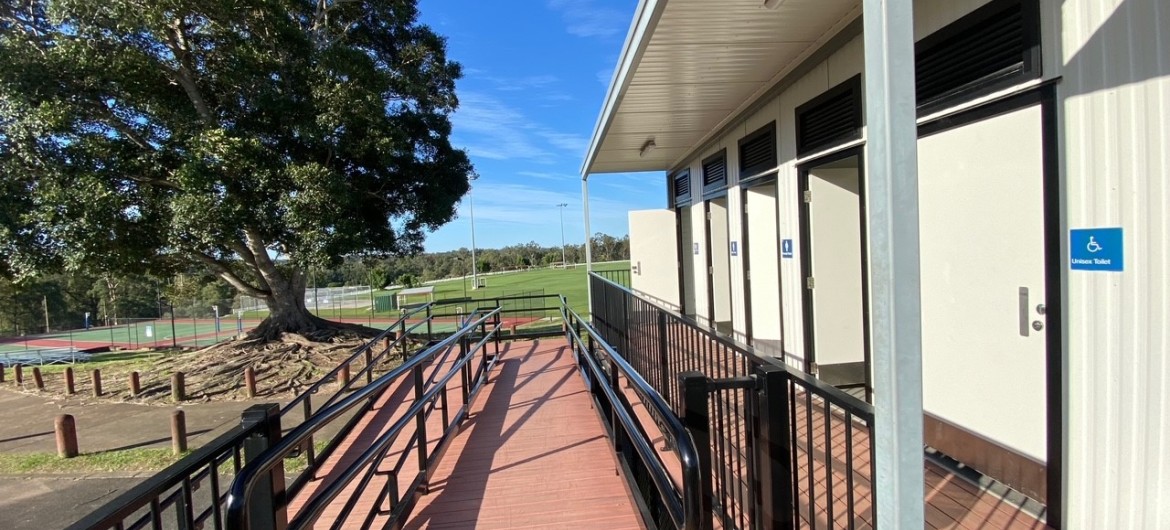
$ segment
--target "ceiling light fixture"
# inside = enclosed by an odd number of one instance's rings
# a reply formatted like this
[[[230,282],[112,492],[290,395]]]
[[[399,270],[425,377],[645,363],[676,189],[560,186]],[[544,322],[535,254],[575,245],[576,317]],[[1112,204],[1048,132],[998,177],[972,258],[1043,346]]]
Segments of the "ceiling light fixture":
[[[773,10],[776,9],[786,1],[784,0],[763,0],[763,7]]]
[[[647,140],[640,150],[639,156],[644,158],[645,156],[656,148],[656,144],[653,138]]]

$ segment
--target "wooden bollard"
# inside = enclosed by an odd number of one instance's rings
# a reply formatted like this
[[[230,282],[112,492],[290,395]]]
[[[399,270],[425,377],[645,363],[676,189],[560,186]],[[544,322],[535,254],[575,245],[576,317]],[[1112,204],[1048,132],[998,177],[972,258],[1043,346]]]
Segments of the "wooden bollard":
[[[176,372],[171,376],[172,400],[176,402],[181,402],[186,400],[184,374],[181,372]]]
[[[141,387],[140,374],[136,371],[131,371],[129,378],[130,393],[131,397],[138,397],[141,392]]]
[[[173,454],[178,455],[187,450],[187,434],[184,411],[180,409],[176,409],[171,416],[171,428],[172,448]]]
[[[35,386],[38,391],[44,390],[44,381],[39,367],[33,367],[33,375]]]
[[[244,369],[244,377],[247,395],[250,398],[255,398],[257,394],[256,381],[256,377],[254,367],[249,366]]]
[[[101,373],[100,369],[93,369],[91,375],[93,386],[93,393],[94,397],[99,397],[103,395],[101,377]]]
[[[61,414],[56,417],[55,424],[56,443],[58,456],[62,458],[72,458],[79,455],[75,421],[73,416],[68,414]]]
[[[514,337],[517,333],[517,325],[515,324],[511,324],[510,327],[510,334]]]
[[[16,363],[14,367],[14,381],[17,386],[23,386],[23,367],[20,363]]]
[[[1,383],[5,382],[5,378],[6,366],[2,363],[0,363],[0,383]]]
[[[75,380],[73,367],[66,367],[64,372],[65,384],[65,388],[67,395],[71,395],[75,394]]]
[[[337,377],[338,385],[344,386],[348,384],[350,380],[350,367],[349,363],[344,363],[341,367]]]

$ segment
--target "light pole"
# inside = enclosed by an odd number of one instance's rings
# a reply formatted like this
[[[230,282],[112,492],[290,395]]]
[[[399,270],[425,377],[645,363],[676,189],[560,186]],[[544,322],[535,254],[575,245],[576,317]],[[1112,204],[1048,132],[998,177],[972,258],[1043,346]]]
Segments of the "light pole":
[[[569,205],[566,203],[557,204],[558,209],[559,207],[560,217],[561,237],[562,243],[562,269],[567,265],[566,261],[566,256],[564,230],[564,223],[563,218],[564,208]]]
[[[473,282],[472,289],[474,290],[478,288],[477,274],[477,263],[475,255],[475,248],[474,211],[474,207],[472,189],[469,187],[468,193],[471,230],[471,254],[472,276]]]

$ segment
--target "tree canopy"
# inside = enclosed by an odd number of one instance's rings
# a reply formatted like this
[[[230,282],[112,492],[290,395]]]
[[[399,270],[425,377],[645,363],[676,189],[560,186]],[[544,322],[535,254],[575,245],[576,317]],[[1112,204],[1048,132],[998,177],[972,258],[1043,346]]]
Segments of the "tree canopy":
[[[408,0],[174,0],[155,2],[120,0],[29,0],[0,4],[0,273],[19,277],[49,270],[167,271],[195,262],[205,265],[242,293],[267,298],[274,315],[303,314],[304,271],[309,265],[335,263],[341,256],[398,254],[420,250],[425,232],[450,221],[474,171],[467,156],[449,143],[460,66],[446,58],[444,39],[417,21],[416,2]],[[295,331],[311,323],[300,318],[284,318],[280,331]]]

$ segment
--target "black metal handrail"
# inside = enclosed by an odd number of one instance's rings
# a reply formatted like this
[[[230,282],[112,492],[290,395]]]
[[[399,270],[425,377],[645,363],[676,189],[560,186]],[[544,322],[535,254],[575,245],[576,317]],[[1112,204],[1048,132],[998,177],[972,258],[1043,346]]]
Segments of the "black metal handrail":
[[[242,450],[247,439],[263,429],[264,425],[258,423],[246,428],[238,426],[209,442],[139,485],[114,499],[72,525],[69,529],[144,528],[158,520],[167,509],[177,506],[176,518],[185,525],[205,524],[213,516],[212,527],[221,528],[222,503],[226,496],[220,492],[221,473],[211,471],[231,459],[234,473],[240,471]],[[342,371],[364,354],[365,366],[339,387],[326,402],[326,407],[351,389],[364,374],[368,382],[372,380],[373,367],[400,344],[405,344],[409,332],[430,321],[430,303],[404,314],[389,327],[355,350],[344,360],[274,414],[278,422],[300,406],[306,419],[312,416],[312,396],[326,385],[334,382]],[[340,440],[338,436],[317,455],[311,439],[303,446],[309,469],[289,485],[289,493],[295,493],[307,482],[317,461],[326,458]],[[207,507],[196,510],[192,493],[204,481],[209,481],[212,492]],[[403,332],[404,322],[424,310],[429,316]],[[396,333],[394,340],[375,356],[372,351],[392,333]],[[148,511],[129,522],[124,521],[144,509]]]
[[[702,510],[703,491],[699,456],[694,443],[687,431],[659,393],[617,351],[604,341],[592,339],[600,336],[597,330],[565,304],[563,309],[567,335],[578,359],[584,359],[583,368],[589,370],[588,380],[595,382],[608,403],[608,407],[616,419],[612,426],[615,442],[620,446],[626,439],[630,442],[648,473],[655,489],[675,527],[690,530],[709,528],[711,514]],[[637,423],[627,401],[617,394],[621,391],[617,384],[618,373],[625,377],[642,402],[659,423],[681,465],[682,473],[682,492],[677,490],[662,461],[657,455],[642,426]],[[600,365],[595,351],[599,345],[609,362],[610,370],[608,376]],[[588,342],[582,338],[582,332],[588,333]]]
[[[319,411],[291,432],[276,445],[248,463],[237,475],[230,488],[225,509],[225,521],[229,529],[245,530],[250,528],[249,501],[261,480],[280,467],[286,457],[296,451],[315,433],[353,409],[378,396],[403,375],[413,371],[416,383],[416,402],[387,434],[381,437],[372,445],[334,481],[312,500],[297,517],[290,528],[301,528],[312,524],[326,503],[333,500],[364,468],[369,471],[362,481],[367,484],[377,467],[368,464],[383,457],[397,435],[410,420],[418,421],[419,430],[414,437],[415,444],[425,455],[426,447],[424,406],[440,394],[446,400],[446,393],[438,393],[458,373],[465,373],[465,390],[472,381],[470,373],[464,372],[473,353],[480,350],[499,330],[499,308],[470,316],[460,330],[406,360],[403,364],[346,397]],[[461,358],[449,372],[429,389],[423,388],[422,365],[442,355],[446,356],[457,343],[462,344]],[[484,332],[475,349],[466,348],[466,337],[494,319],[494,327],[491,332]],[[469,401],[465,401],[463,409],[445,428],[443,439],[439,443],[440,448],[448,439],[451,431],[466,415]],[[495,360],[489,366],[485,352],[475,381],[481,385]],[[287,509],[288,496],[274,495],[281,498],[270,500],[274,511]],[[425,479],[426,465],[415,480],[416,484]],[[445,406],[441,408],[445,416],[448,410]],[[471,396],[465,393],[465,400],[469,400]],[[347,503],[348,509],[352,509],[352,503]]]
[[[68,527],[67,530],[80,530],[162,528],[164,512],[173,508],[180,528],[202,528],[210,519],[212,527],[221,528],[220,519],[222,512],[221,504],[225,496],[220,487],[221,473],[220,467],[231,461],[233,474],[240,471],[250,439],[279,433],[279,424],[267,421],[270,416],[276,416],[276,405],[255,405],[244,413],[245,422],[234,427],[162,471],[130,489]],[[209,484],[207,507],[196,508],[194,492],[206,480]]]
[[[845,517],[851,529],[854,520],[873,524],[873,491],[871,483],[874,473],[871,442],[874,413],[872,406],[779,360],[755,354],[752,349],[597,274],[592,274],[592,318],[600,337],[615,347],[666,399],[674,411],[685,419],[688,409],[694,409],[690,396],[675,387],[678,377],[701,376],[693,382],[698,394],[709,395],[710,419],[710,439],[701,444],[710,451],[714,508],[723,528],[747,528],[756,526],[762,517],[800,518],[814,528]],[[780,441],[786,456],[758,454],[765,440]],[[783,506],[762,501],[772,495],[789,496]],[[784,483],[785,492],[763,491],[767,483]],[[834,440],[842,436],[846,442],[843,451]],[[868,446],[869,459],[856,458]],[[774,467],[777,457],[788,462],[784,466]],[[737,384],[750,378],[758,381],[753,385]],[[868,505],[856,500],[869,497]],[[789,511],[778,516],[776,509]]]

